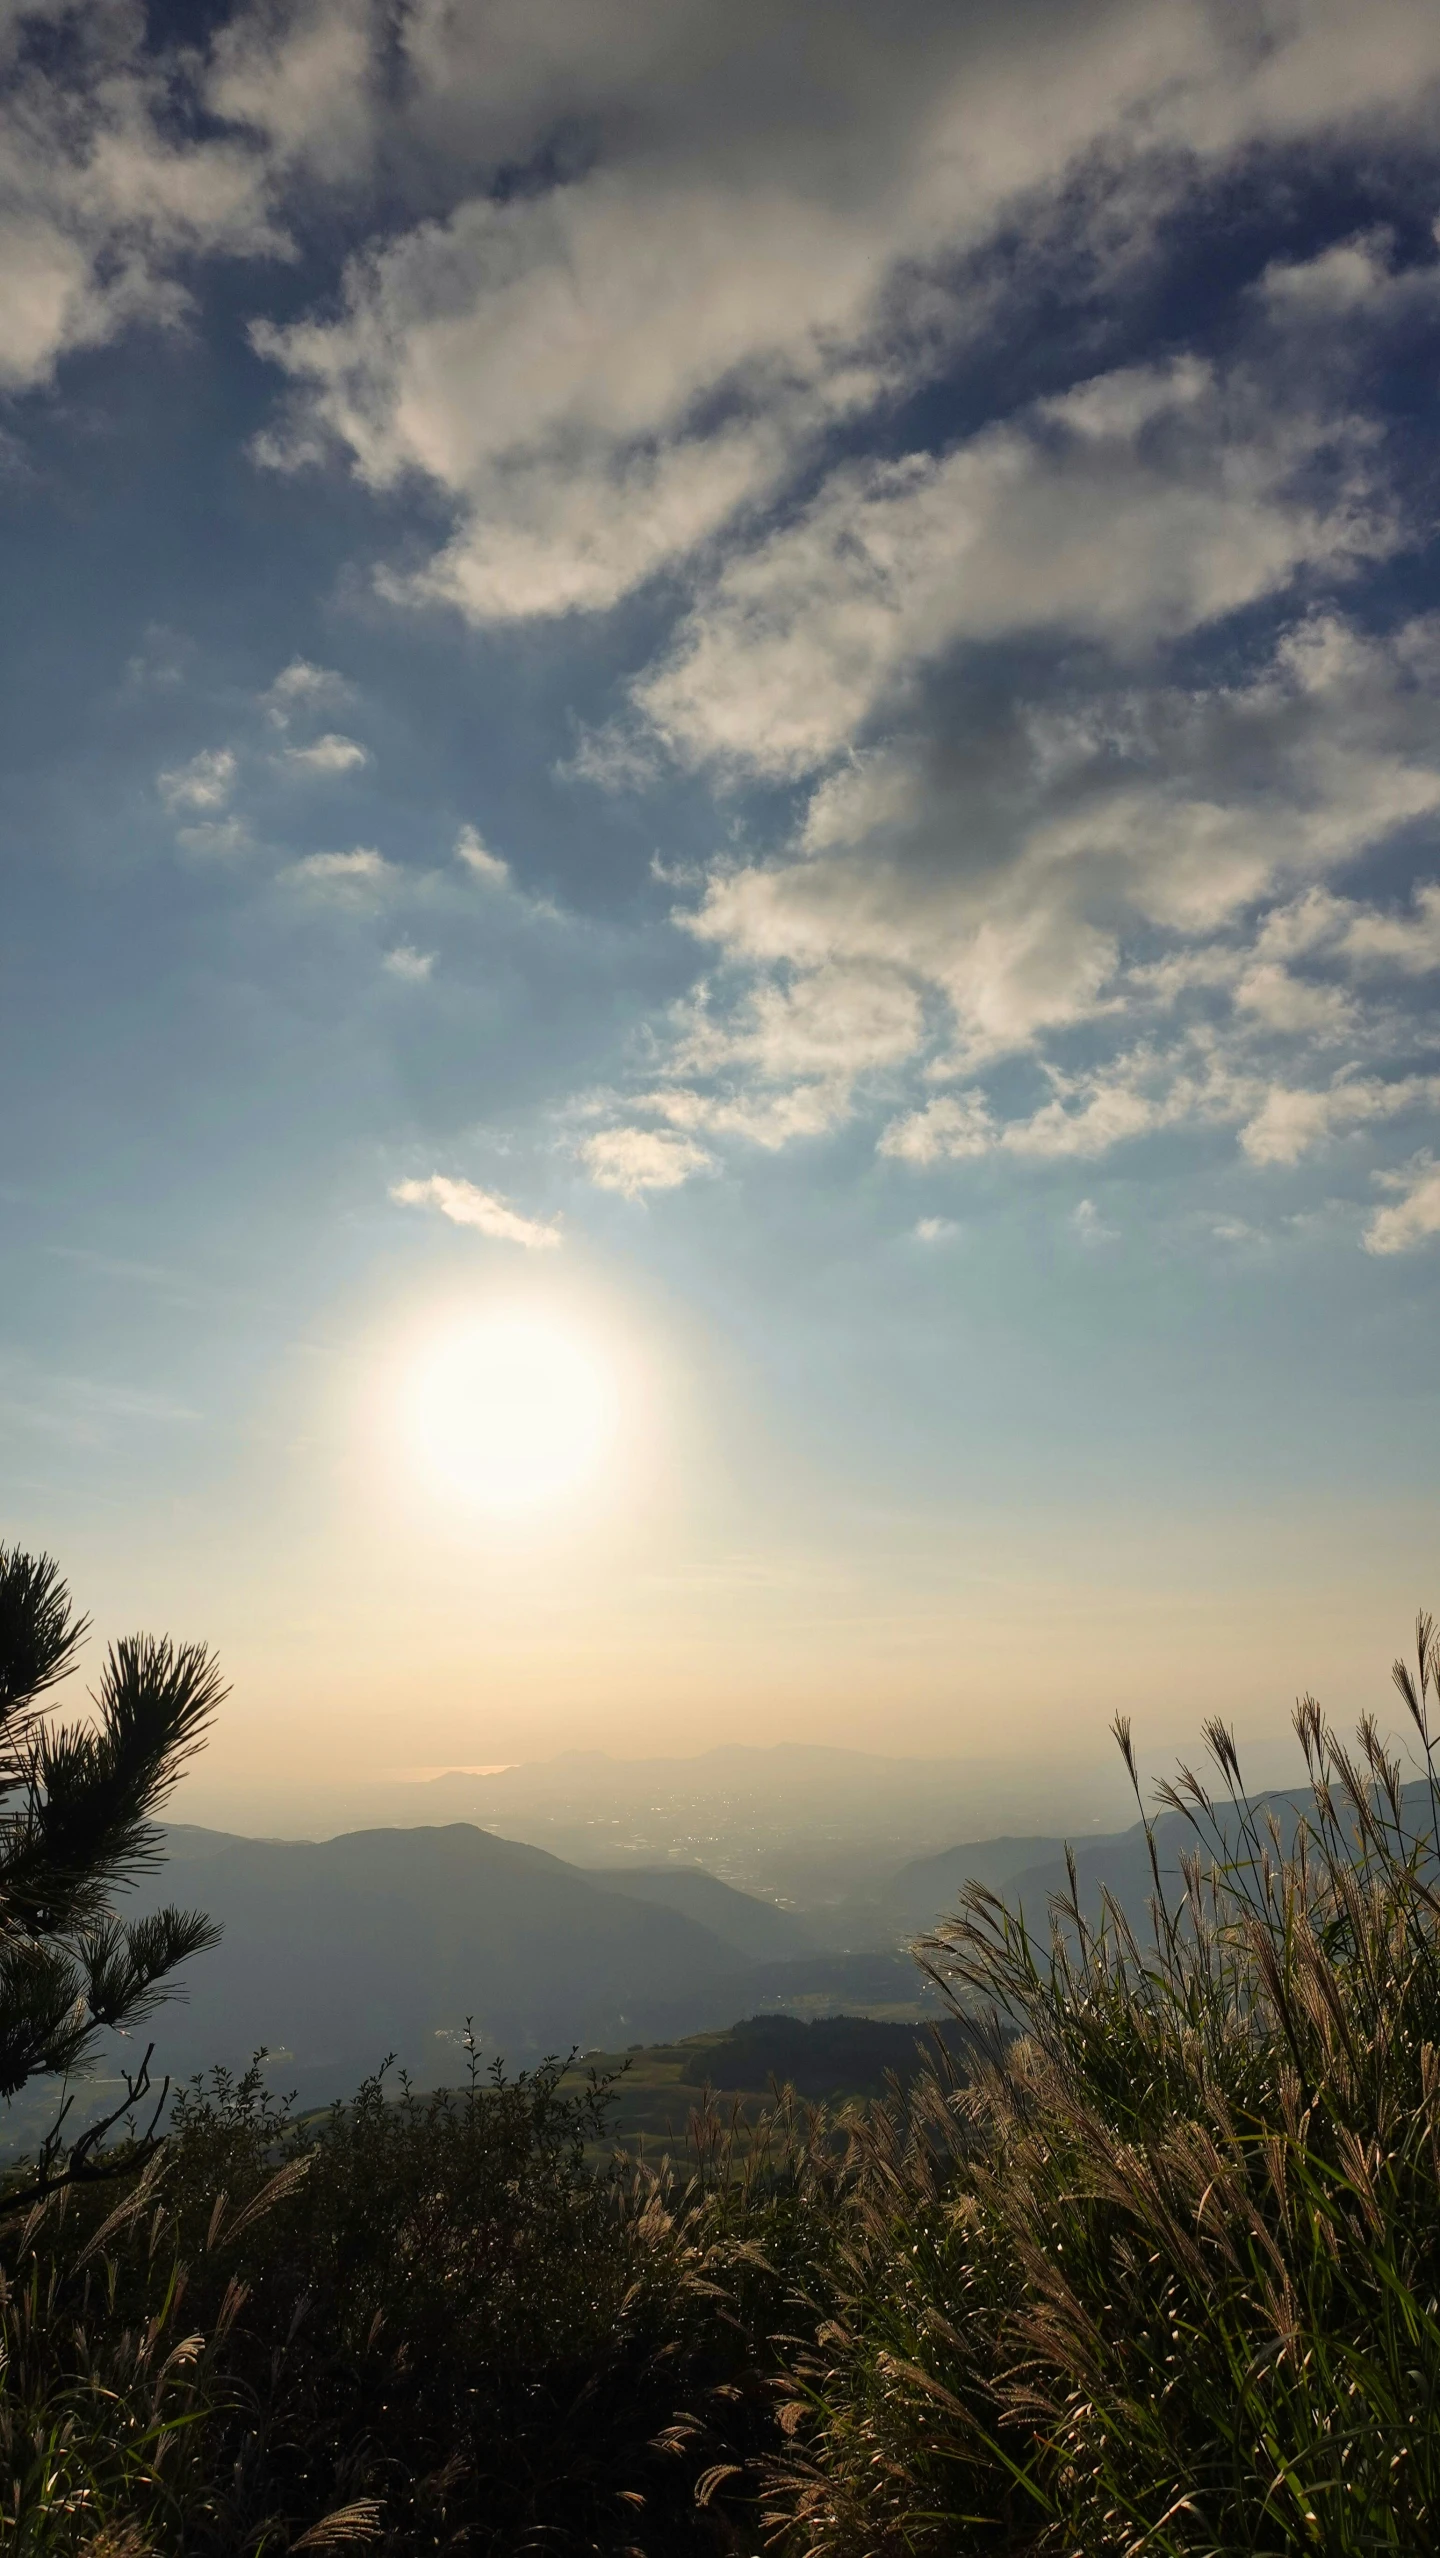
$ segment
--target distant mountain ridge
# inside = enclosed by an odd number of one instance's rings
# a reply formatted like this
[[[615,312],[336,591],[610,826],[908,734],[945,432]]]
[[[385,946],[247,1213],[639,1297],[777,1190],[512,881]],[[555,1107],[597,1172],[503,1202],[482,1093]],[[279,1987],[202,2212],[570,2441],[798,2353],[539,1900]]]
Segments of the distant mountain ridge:
[[[325,1842],[259,1840],[178,1825],[166,1833],[167,1861],[137,1896],[144,1907],[172,1898],[204,1907],[226,1930],[219,1948],[190,1967],[185,2005],[162,2009],[155,2026],[159,2064],[179,2076],[218,2062],[242,2066],[261,2045],[291,2055],[282,2072],[308,2100],[346,2091],[391,2051],[424,2083],[456,2073],[458,2034],[473,2016],[484,2054],[519,2063],[548,2051],[656,2040],[731,2022],[737,2014],[794,1998],[904,2002],[917,1987],[904,1958],[884,1950],[852,1959],[813,1949],[802,1921],[694,1869],[590,1875],[544,1851],[465,1824],[350,1833]]]
[[[180,1799],[187,1819],[215,1829],[316,1838],[362,1829],[471,1822],[584,1867],[645,1868],[679,1862],[697,1864],[744,1888],[803,1903],[840,1899],[925,1851],[940,1851],[956,1838],[1116,1826],[1125,1818],[1120,1777],[1107,1754],[1073,1763],[950,1757],[903,1758],[827,1744],[780,1742],[770,1745],[726,1743],[693,1755],[624,1759],[580,1749],[477,1774],[455,1769],[430,1778],[288,1789],[286,1795],[221,1805],[201,1770]]]
[[[734,1951],[760,1961],[799,1957],[817,1944],[816,1933],[804,1917],[728,1885],[702,1867],[668,1866],[615,1869],[583,1869],[591,1886],[661,1908],[671,1908],[706,1927]]]
[[[695,1863],[585,1869],[542,1848],[465,1823],[353,1831],[325,1841],[255,1839],[178,1824],[167,1833],[167,1861],[137,1896],[142,1907],[177,1899],[209,1911],[226,1929],[220,1947],[190,1967],[186,2006],[163,2008],[155,2024],[159,2066],[181,2076],[216,2062],[242,2066],[261,2045],[289,2056],[277,2066],[308,2102],[345,2092],[392,2051],[423,2085],[455,2075],[464,2020],[473,2017],[484,2055],[518,2065],[551,2051],[659,2043],[728,2026],[741,2014],[867,2010],[898,2017],[920,2013],[928,1994],[907,1947],[957,1905],[967,1880],[983,1884],[1043,1927],[1050,1901],[1069,1884],[1062,1838],[1023,1832],[954,1846],[894,1867],[880,1890],[800,1913],[739,1889]],[[1153,1885],[1144,1828],[1139,1822],[1074,1847],[1081,1904],[1093,1918],[1107,1888],[1142,1925]],[[1196,1843],[1187,1823],[1171,1811],[1153,1824],[1163,1878],[1179,1894],[1181,1857]],[[1256,1798],[1261,1818],[1273,1812],[1288,1835],[1310,1802],[1302,1790]],[[1423,1786],[1409,1788],[1406,1809],[1420,1831],[1428,1808]]]
[[[880,1903],[898,1926],[925,1929],[956,1904],[965,1881],[979,1882],[1034,1918],[1043,1917],[1050,1900],[1070,1889],[1065,1844],[1062,1838],[1018,1837],[962,1845],[907,1863],[891,1880]],[[1098,1915],[1102,1890],[1108,1891],[1135,1920],[1142,1920],[1155,1888],[1144,1822],[1137,1821],[1120,1832],[1071,1842],[1081,1906],[1088,1917]],[[1180,1862],[1198,1851],[1206,1862],[1203,1841],[1182,1813],[1164,1809],[1151,1822],[1163,1885],[1178,1896],[1183,1884]],[[1308,1787],[1276,1790],[1244,1799],[1262,1831],[1272,1813],[1288,1848],[1300,1819],[1315,1820],[1315,1806]],[[1430,1831],[1429,1793],[1423,1779],[1402,1788],[1402,1807],[1408,1828],[1422,1840]],[[1238,1851],[1239,1817],[1227,1802],[1217,1807],[1221,1832]]]

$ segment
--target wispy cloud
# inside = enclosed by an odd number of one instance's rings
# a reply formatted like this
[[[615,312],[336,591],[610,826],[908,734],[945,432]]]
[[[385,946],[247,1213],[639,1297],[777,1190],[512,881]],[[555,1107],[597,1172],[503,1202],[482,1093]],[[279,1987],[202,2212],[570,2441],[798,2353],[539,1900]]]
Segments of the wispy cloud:
[[[353,688],[337,672],[302,658],[296,658],[280,671],[261,698],[261,704],[272,724],[285,730],[296,713],[311,713],[340,706],[352,698]]]
[[[1440,1076],[1402,1076],[1386,1079],[1349,1074],[1322,1088],[1271,1087],[1258,1110],[1241,1129],[1240,1142],[1251,1161],[1261,1165],[1294,1163],[1335,1137],[1391,1119],[1432,1111],[1440,1106]]]
[[[862,424],[943,367],[991,307],[986,277],[966,272],[1006,222],[1053,269],[1063,225],[1072,254],[1140,260],[1163,217],[1261,143],[1319,139],[1361,116],[1418,130],[1440,47],[1426,0],[1387,0],[1383,27],[1369,30],[1338,0],[1294,11],[1263,48],[1200,4],[1156,9],[1110,0],[1088,11],[1031,15],[926,10],[905,22],[841,4],[828,22],[822,115],[795,64],[788,12],[751,15],[718,37],[695,7],[596,9],[566,23],[567,94],[611,144],[564,184],[499,200],[486,184],[351,261],[337,311],[257,329],[256,344],[289,375],[294,403],[261,457],[289,467],[341,449],[366,487],[390,489],[421,472],[444,494],[453,531],[428,564],[381,576],[390,595],[444,600],[475,622],[608,609],[642,582],[744,535],[838,425]],[[535,155],[554,118],[557,69],[542,22],[509,17],[498,76],[491,19],[429,12],[407,36],[411,113],[456,136],[468,124],[510,166]],[[1118,598],[1130,582],[1145,509],[1144,468],[1133,492],[1109,490],[1103,514],[1120,525]],[[941,556],[930,579],[917,543],[918,583],[931,611],[964,589],[943,509],[931,504]],[[1085,540],[1074,511],[1039,500],[1035,534],[1056,533],[1072,570]],[[1274,577],[1273,542],[1255,549],[1254,574]],[[980,563],[981,606],[999,591]],[[1107,579],[1089,579],[1099,614]],[[699,666],[687,710],[699,716]],[[939,277],[959,273],[948,305]],[[1238,549],[1224,576],[1244,578]]]
[[[470,823],[460,828],[454,844],[454,859],[479,886],[507,897],[513,915],[532,924],[551,926],[574,922],[549,894],[531,894],[518,884],[510,864],[486,844],[478,829]]]
[[[985,430],[947,454],[839,467],[798,520],[736,555],[681,627],[664,663],[639,684],[636,699],[667,745],[686,762],[721,761],[780,778],[801,777],[845,749],[918,667],[961,645],[1033,632],[1068,631],[1126,650],[1195,629],[1288,586],[1307,564],[1336,568],[1396,546],[1394,521],[1364,480],[1367,433],[1361,421],[1296,411],[1191,359],[1152,369],[1117,373],[1039,403],[1027,419]],[[1303,484],[1307,466],[1339,440],[1354,449],[1329,505]]]
[[[1373,1255],[1388,1256],[1410,1251],[1440,1234],[1440,1166],[1430,1154],[1420,1154],[1403,1170],[1376,1175],[1380,1186],[1397,1194],[1393,1204],[1375,1212],[1363,1235],[1364,1248]]]
[[[454,846],[454,857],[475,877],[488,885],[504,888],[510,885],[511,875],[508,863],[489,849],[474,825],[466,824],[460,830]]]
[[[354,0],[290,9],[243,8],[179,56],[122,22],[64,70],[0,30],[0,140],[16,178],[0,256],[0,377],[21,388],[137,320],[174,323],[206,255],[288,252],[285,206],[384,165],[431,174],[351,251],[329,299],[253,331],[284,387],[256,457],[288,469],[323,460],[410,516],[381,593],[488,625],[602,614],[649,583],[645,612],[616,622],[612,725],[583,732],[568,772],[612,788],[686,778],[755,797],[675,908],[704,980],[642,1025],[626,1090],[582,1157],[598,1184],[638,1196],[712,1169],[727,1149],[815,1143],[864,1119],[892,1164],[1092,1163],[1122,1146],[1223,1131],[1247,1178],[1278,1179],[1325,1149],[1408,1151],[1440,1109],[1427,978],[1440,967],[1440,758],[1433,722],[1440,630],[1372,574],[1428,532],[1430,502],[1366,364],[1435,325],[1440,289],[1424,225],[1370,226],[1256,261],[1223,323],[1158,349],[1124,281],[1156,276],[1177,218],[1288,154],[1403,156],[1432,131],[1440,36],[1433,0],[1310,0],[1255,31],[1201,0],[1110,0],[1066,13],[922,8],[893,22],[862,0],[836,0],[821,75],[795,77],[793,10],[718,19],[695,0],[571,11],[561,65],[544,10],[417,8],[396,32]],[[270,771],[339,781],[370,762],[342,675],[297,654],[248,705],[268,729]],[[245,844],[230,746],[166,767],[156,785],[186,851],[223,856]],[[408,875],[360,846],[291,861],[283,876],[316,894],[372,896]],[[562,109],[595,146],[555,183],[497,190],[497,168],[538,165]],[[506,860],[466,825],[456,867],[535,917]],[[1043,328],[1047,387],[1006,352]],[[402,942],[382,964],[418,982],[434,955]],[[1066,338],[1042,318],[1058,308],[1107,318]],[[1376,1212],[1373,1233],[1413,1218],[1409,1189]]]
[[[554,1249],[563,1239],[558,1223],[526,1217],[496,1195],[460,1178],[435,1174],[423,1179],[407,1179],[391,1186],[390,1197],[400,1204],[432,1208],[455,1224],[474,1229],[491,1239],[516,1244],[528,1249]]]
[[[46,1373],[23,1362],[0,1359],[0,1408],[9,1423],[79,1448],[102,1446],[120,1431],[148,1425],[194,1425],[205,1418],[199,1410],[163,1393],[73,1374]]]
[[[362,769],[372,761],[369,750],[357,741],[338,733],[328,732],[307,746],[289,746],[284,751],[283,761],[286,770],[314,776],[336,776]]]
[[[987,1101],[976,1092],[958,1096],[942,1095],[927,1103],[924,1108],[890,1124],[878,1142],[881,1153],[920,1167],[943,1161],[960,1161],[985,1155],[996,1143],[996,1130]]]
[[[268,156],[247,136],[212,125],[202,139],[178,113],[178,64],[153,42],[144,22],[119,12],[72,30],[75,40],[49,52],[33,42],[44,11],[8,9],[0,22],[0,152],[6,171],[6,206],[0,258],[0,385],[24,392],[52,381],[58,362],[77,349],[101,347],[135,324],[175,327],[192,308],[184,272],[206,255],[284,255],[289,245],[276,211]]]
[[[351,850],[320,853],[308,856],[289,866],[285,876],[297,885],[324,890],[376,889],[397,880],[400,872],[375,848],[357,847]]]
[[[50,1243],[45,1246],[46,1253],[51,1257],[93,1272],[98,1276],[140,1285],[168,1289],[187,1286],[189,1282],[181,1271],[160,1265],[105,1254],[91,1248]]]
[[[722,859],[676,921],[716,948],[720,969],[667,1023],[661,1051],[669,1079],[636,1095],[643,1110],[687,1130],[775,1145],[835,1125],[910,1083],[910,1107],[883,1112],[880,1152],[916,1166],[1005,1154],[1035,1161],[1094,1160],[1147,1135],[1229,1126],[1253,1166],[1291,1165],[1339,1136],[1440,1109],[1440,1078],[1408,1061],[1430,1037],[1415,986],[1440,963],[1440,888],[1422,879],[1402,908],[1335,893],[1327,879],[1440,811],[1440,766],[1427,709],[1437,636],[1424,621],[1369,639],[1332,612],[1292,619],[1247,680],[1174,687],[1159,669],[1090,673],[1088,698],[1022,700],[985,736],[929,745],[921,732],[862,746],[812,787],[792,843],[767,859]]]
[[[595,1185],[634,1198],[648,1191],[672,1189],[713,1166],[713,1158],[690,1138],[654,1129],[623,1127],[598,1132],[583,1142],[579,1152]]]
[[[159,772],[156,786],[164,806],[170,814],[218,811],[227,803],[235,782],[238,762],[232,749],[223,748],[201,751],[183,765]]]
[[[1119,1229],[1106,1223],[1095,1202],[1087,1197],[1081,1199],[1071,1213],[1069,1221],[1072,1230],[1082,1245],[1089,1249],[1098,1249],[1119,1239]]]
[[[249,831],[243,819],[232,817],[206,821],[177,828],[176,840],[184,850],[205,857],[229,858],[249,849],[251,844]]]
[[[401,943],[387,953],[382,963],[387,972],[407,983],[423,983],[429,979],[434,969],[437,953],[423,952],[408,943]]]

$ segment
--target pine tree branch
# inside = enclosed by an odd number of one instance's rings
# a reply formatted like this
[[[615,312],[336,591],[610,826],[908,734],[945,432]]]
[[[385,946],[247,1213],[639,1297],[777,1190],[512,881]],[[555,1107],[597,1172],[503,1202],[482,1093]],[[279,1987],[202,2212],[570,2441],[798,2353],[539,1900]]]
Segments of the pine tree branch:
[[[105,2027],[120,2028],[154,2011],[179,1965],[218,1942],[219,1930],[204,1916],[167,1907],[125,1925],[110,1907],[113,1892],[160,1859],[161,1835],[153,1817],[202,1740],[225,1691],[207,1647],[136,1636],[112,1645],[104,1663],[92,1721],[49,1721],[36,1703],[71,1667],[88,1621],[75,1618],[65,1584],[52,1560],[0,1546],[0,1806],[0,1898],[0,2098],[12,2097],[32,2076],[69,2073]],[[87,2133],[71,2158],[89,2159],[104,2131]],[[41,2155],[46,2176],[58,2155],[59,2123]]]
[[[163,2081],[145,2132],[114,2154],[106,2155],[102,2147],[108,2134],[152,2093],[150,2063],[155,2046],[149,2045],[135,2074],[123,2073],[127,2093],[115,2107],[86,2128],[66,2154],[62,2128],[74,2102],[73,2092],[65,2097],[56,2120],[37,2155],[35,2177],[25,2186],[7,2188],[0,2184],[0,2213],[7,2214],[34,2206],[70,2185],[100,2182],[144,2163],[160,2145],[159,2124],[171,2085],[168,2075]]]
[[[73,1953],[62,1945],[22,1937],[0,1943],[0,2098],[11,2098],[33,2075],[63,2073],[76,2066],[92,2031],[81,1968]]]
[[[53,1559],[45,1555],[35,1557],[0,1543],[0,1796],[22,1783],[37,1699],[70,1671],[90,1620],[74,1616],[68,1588]]]
[[[62,1935],[99,1921],[115,1885],[159,1860],[159,1834],[151,1817],[199,1746],[225,1691],[217,1665],[205,1646],[134,1636],[111,1647],[96,1696],[99,1725],[68,1723],[43,1727],[31,1740],[24,1778],[25,1809],[0,1823],[0,1933],[18,1927],[42,1936]]]

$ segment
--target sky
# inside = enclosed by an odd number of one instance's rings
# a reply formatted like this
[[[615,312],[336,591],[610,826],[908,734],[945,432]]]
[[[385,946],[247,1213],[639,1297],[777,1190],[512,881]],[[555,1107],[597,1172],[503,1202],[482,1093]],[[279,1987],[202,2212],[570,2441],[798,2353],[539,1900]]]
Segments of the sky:
[[[1264,1756],[1307,1686],[1341,1719],[1385,1701],[1387,1663],[1436,1585],[1435,1347],[1440,1295],[1440,591],[1435,540],[1440,379],[1440,19],[1431,0],[763,0],[255,0],[255,5],[3,4],[0,231],[0,1533],[57,1552],[102,1634],[141,1625],[214,1640],[235,1687],[207,1764],[216,1793],[597,1748],[629,1753],[798,1738],[904,1753],[1093,1759],[1116,1707],[1162,1752],[1221,1710]]]

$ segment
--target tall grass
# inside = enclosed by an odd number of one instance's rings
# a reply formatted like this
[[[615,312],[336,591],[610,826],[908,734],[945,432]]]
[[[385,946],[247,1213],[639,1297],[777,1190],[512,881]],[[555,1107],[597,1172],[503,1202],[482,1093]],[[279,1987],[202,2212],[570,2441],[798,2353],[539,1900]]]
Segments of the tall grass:
[[[1431,1727],[1440,1657],[1433,1625],[1420,1621],[1418,1673],[1396,1670],[1425,1771],[1418,1802],[1371,1722],[1347,1752],[1307,1698],[1295,1717],[1311,1780],[1310,1814],[1289,1835],[1247,1801],[1232,1737],[1217,1723],[1207,1735],[1219,1793],[1187,1771],[1163,1795],[1191,1835],[1178,1889],[1167,1894],[1152,1830],[1153,1904],[1145,1929],[1110,1898],[1087,1924],[1074,1872],[1042,1942],[993,1895],[977,1887],[924,1948],[931,1974],[976,2024],[974,2076],[874,2111],[852,2128],[846,2243],[791,2369],[791,2453],[770,2471],[770,2508],[781,2534],[809,2553],[1031,2548],[1060,2553],[1325,2553],[1325,2558],[1440,2548],[1440,1828]]]
[[[1173,1878],[1151,1827],[1151,1911],[1085,1908],[1075,1870],[1042,1931],[977,1887],[921,1951],[965,2033],[912,2088],[831,2114],[782,2097],[760,2128],[700,2109],[687,2161],[655,2174],[623,2158],[595,2167],[607,2091],[567,2094],[556,2069],[423,2100],[373,2081],[321,2126],[292,2124],[255,2073],[190,2091],[161,2156],[138,2169],[115,2207],[75,2192],[0,2230],[0,2552],[267,2554],[369,2537],[392,2549],[884,2558],[1004,2551],[1039,2558],[1356,2558],[1440,2548],[1440,1796],[1433,1757],[1440,1642],[1422,1619],[1417,1670],[1397,1673],[1423,1776],[1410,1787],[1372,1722],[1346,1750],[1307,1698],[1295,1718],[1311,1784],[1302,1820],[1252,1803],[1228,1731],[1208,1728],[1211,1780],[1184,1771],[1162,1797],[1189,1843]]]

